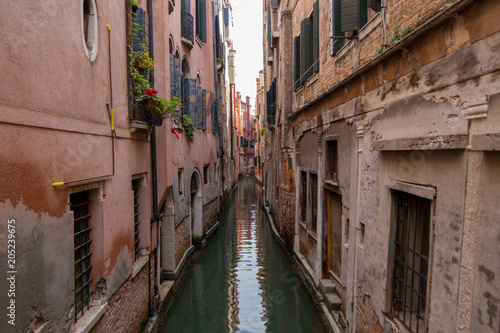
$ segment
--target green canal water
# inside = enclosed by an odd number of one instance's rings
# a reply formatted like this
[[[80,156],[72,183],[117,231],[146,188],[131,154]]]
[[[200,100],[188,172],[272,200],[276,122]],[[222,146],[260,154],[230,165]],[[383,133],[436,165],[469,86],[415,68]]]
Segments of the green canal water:
[[[254,178],[241,179],[220,216],[220,228],[214,238],[189,269],[187,275],[163,321],[161,333],[172,332],[274,332],[279,333],[306,332],[325,332],[312,303],[293,270],[285,254],[273,237],[271,229],[261,207],[261,190]]]

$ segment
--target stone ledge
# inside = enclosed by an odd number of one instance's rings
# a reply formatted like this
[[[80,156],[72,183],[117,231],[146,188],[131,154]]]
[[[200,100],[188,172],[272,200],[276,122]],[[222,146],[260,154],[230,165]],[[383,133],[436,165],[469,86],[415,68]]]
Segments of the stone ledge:
[[[149,256],[139,256],[139,258],[134,261],[132,265],[132,279],[136,278],[135,277],[142,269],[149,260]]]
[[[469,137],[467,134],[458,134],[456,135],[440,135],[433,137],[426,137],[408,138],[376,141],[371,144],[371,149],[378,151],[395,151],[418,150],[439,150],[462,149],[466,149],[468,145]]]
[[[479,151],[500,151],[500,133],[493,133],[489,134],[475,135],[471,136],[471,143],[470,150]]]
[[[102,305],[98,306],[91,306],[87,312],[79,319],[77,323],[74,324],[71,330],[71,333],[88,333],[94,326],[99,321],[106,311],[108,306],[107,302]]]

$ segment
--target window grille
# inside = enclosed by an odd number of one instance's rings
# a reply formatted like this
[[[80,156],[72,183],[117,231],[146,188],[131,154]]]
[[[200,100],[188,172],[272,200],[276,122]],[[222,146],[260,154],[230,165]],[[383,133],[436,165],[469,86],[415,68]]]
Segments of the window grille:
[[[301,220],[305,222],[306,220],[307,199],[307,174],[305,171],[301,171]]]
[[[89,206],[90,200],[88,191],[75,193],[70,195],[70,208],[73,212],[74,216],[74,251],[75,285],[75,321],[80,316],[84,314],[85,310],[89,308],[90,305],[91,281],[92,283],[91,272],[92,267],[91,262],[91,257],[92,253],[90,249],[92,240],[90,234],[91,232]]]
[[[183,169],[178,169],[178,191],[179,195],[182,195],[183,193],[184,186],[183,173]]]
[[[139,248],[140,238],[140,224],[139,201],[139,188],[141,180],[142,179],[135,179],[133,180],[132,181],[132,187],[134,198],[134,257],[136,260],[139,256],[140,246]]]
[[[394,242],[395,248],[394,258],[392,298],[392,314],[408,329],[414,333],[425,332],[426,295],[428,278],[430,225],[430,217],[431,201],[404,192],[394,191],[395,216],[396,230]]]
[[[312,212],[311,223],[311,229],[316,232],[317,226],[317,208],[318,186],[318,178],[316,174],[310,174],[311,184],[311,208]]]

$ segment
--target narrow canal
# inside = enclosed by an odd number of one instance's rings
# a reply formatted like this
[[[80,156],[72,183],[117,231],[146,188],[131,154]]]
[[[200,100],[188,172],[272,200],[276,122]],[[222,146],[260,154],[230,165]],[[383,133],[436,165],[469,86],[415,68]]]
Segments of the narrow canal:
[[[287,259],[285,254],[273,237],[271,229],[261,207],[261,191],[254,178],[245,178],[240,181],[221,215],[220,228],[216,236],[191,266],[181,287],[163,321],[161,332],[287,332],[324,332],[323,327],[311,301]]]

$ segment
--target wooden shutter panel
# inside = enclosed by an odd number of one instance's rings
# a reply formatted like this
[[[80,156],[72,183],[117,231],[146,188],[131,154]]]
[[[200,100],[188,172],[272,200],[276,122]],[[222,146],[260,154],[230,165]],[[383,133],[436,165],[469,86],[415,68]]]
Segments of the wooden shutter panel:
[[[341,0],[334,0],[334,9],[333,18],[334,32],[334,36],[342,36],[343,34],[341,28]],[[334,55],[342,48],[344,44],[344,40],[342,39],[336,39],[338,40],[334,40],[333,55]]]
[[[224,25],[229,25],[229,7],[225,7],[224,10],[224,15],[223,13],[224,17],[223,17],[224,19]]]
[[[307,40],[306,33],[306,23],[307,19],[301,22],[300,46],[300,81],[301,85],[305,80],[306,62],[306,38]]]
[[[202,89],[200,86],[196,86],[196,119],[195,124],[197,128],[201,130],[203,128],[202,109],[203,108],[202,103]]]
[[[176,76],[175,59],[174,55],[170,54],[170,98],[174,97],[172,96],[177,96],[176,86],[176,82],[175,77]]]
[[[189,96],[190,92],[190,83],[189,78],[184,78],[183,81],[183,97],[182,95],[183,110],[182,114],[190,115],[190,100]]]
[[[133,51],[139,52],[143,50],[142,44],[144,40],[145,28],[145,21],[144,10],[141,8],[137,8],[133,19],[133,28],[136,30],[133,36]]]
[[[218,105],[217,101],[214,101],[212,104],[211,110],[213,122],[212,126],[213,132],[214,134],[218,133]]]
[[[311,67],[313,64],[313,23],[312,19],[309,18],[305,20],[306,22],[305,26],[306,30],[305,53],[305,60],[306,74],[304,79],[307,80],[313,75],[313,68]]]
[[[180,0],[182,1],[181,4],[181,10],[182,10],[189,13],[191,12],[190,9],[190,2],[192,1],[188,0]]]
[[[202,91],[202,115],[201,113],[202,121],[202,128],[205,132],[207,127],[206,116],[206,91],[204,88]]]
[[[194,79],[188,79],[189,81],[189,115],[195,125],[196,125],[196,107],[197,99],[196,80]]]
[[[180,99],[182,98],[181,89],[181,79],[182,81],[181,66],[180,59],[178,58],[174,58],[175,72],[174,81],[175,79],[175,90],[177,94],[174,96],[176,96]],[[183,107],[181,106],[173,113],[179,118],[182,114]],[[183,103],[182,99],[180,102]]]
[[[298,36],[294,38],[294,89],[297,90],[299,89],[301,85],[300,76],[301,76],[300,69],[301,69],[300,64],[300,36]]]
[[[205,43],[206,43],[207,39],[206,24],[206,0],[200,0],[200,36],[199,36],[202,42]]]
[[[319,72],[319,1],[317,0],[313,5],[313,62],[314,66],[313,67],[313,71],[314,73]]]
[[[342,0],[341,3],[341,32],[345,32],[349,31],[358,30],[367,23],[367,0]]]

